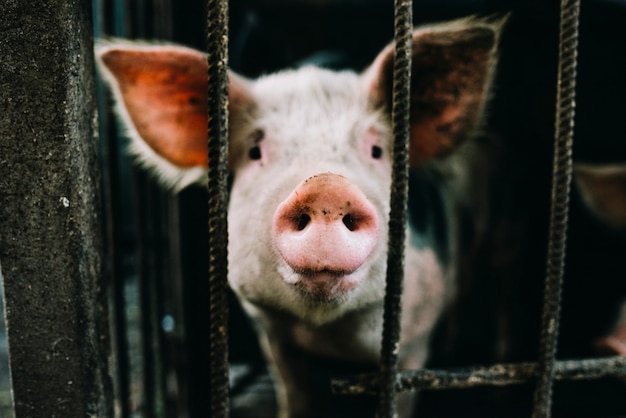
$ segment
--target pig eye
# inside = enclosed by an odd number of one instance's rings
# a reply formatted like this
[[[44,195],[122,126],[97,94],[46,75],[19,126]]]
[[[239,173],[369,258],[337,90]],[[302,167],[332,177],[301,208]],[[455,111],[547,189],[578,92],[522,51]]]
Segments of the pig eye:
[[[249,151],[249,158],[252,160],[259,160],[262,158],[261,149],[259,144],[263,139],[265,134],[262,129],[255,129],[250,136],[250,140],[254,145]]]
[[[260,160],[262,156],[261,154],[261,150],[259,146],[255,146],[249,150],[249,158],[252,160]]]
[[[374,145],[373,147],[372,145],[371,154],[372,158],[376,159],[380,159],[382,156],[383,151],[381,147]]]

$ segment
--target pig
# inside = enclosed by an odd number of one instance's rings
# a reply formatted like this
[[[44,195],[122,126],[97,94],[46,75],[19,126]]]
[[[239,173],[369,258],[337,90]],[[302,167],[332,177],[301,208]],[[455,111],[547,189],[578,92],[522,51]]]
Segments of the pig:
[[[228,220],[229,284],[253,322],[275,384],[280,417],[333,416],[313,383],[311,358],[326,358],[334,362],[375,367],[380,357],[392,164],[391,99],[394,45],[386,46],[363,72],[333,71],[311,66],[282,71],[251,80],[229,72],[229,169],[232,174]],[[402,328],[398,351],[400,369],[419,369],[427,359],[430,334],[446,305],[454,296],[460,210],[472,214],[464,217],[480,225],[480,197],[474,194],[488,155],[474,139],[482,126],[496,64],[499,35],[505,19],[481,19],[473,17],[416,28],[413,32],[410,126],[410,190],[401,317]],[[204,53],[181,46],[120,41],[104,42],[95,47],[99,68],[115,98],[117,111],[130,139],[129,152],[166,187],[176,192],[194,183],[205,184],[207,168],[207,59]],[[399,409],[402,416],[412,416],[412,393],[401,396]]]

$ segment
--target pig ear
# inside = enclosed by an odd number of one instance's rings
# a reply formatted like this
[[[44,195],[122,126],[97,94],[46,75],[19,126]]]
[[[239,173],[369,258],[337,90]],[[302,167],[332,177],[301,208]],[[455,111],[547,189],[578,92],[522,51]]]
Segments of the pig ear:
[[[483,20],[469,18],[444,24],[416,29],[413,34],[410,104],[410,163],[416,164],[434,157],[444,156],[457,146],[479,123],[488,94],[492,72],[496,59],[496,47],[500,30],[507,18],[494,23]],[[389,44],[378,56],[363,76],[373,103],[390,111],[393,76],[394,46]]]
[[[178,46],[153,45],[134,43],[101,43],[96,48],[97,61],[102,74],[113,92],[119,114],[131,140],[129,151],[137,158],[139,163],[155,174],[164,185],[179,190],[194,182],[204,183],[208,164],[207,147],[207,73],[208,67],[206,55],[198,51]],[[245,80],[231,73],[230,96],[231,108],[246,100]]]
[[[574,168],[574,178],[577,185],[585,202],[592,212],[601,219],[613,227],[622,228],[626,228],[626,165],[598,166],[578,164]]]

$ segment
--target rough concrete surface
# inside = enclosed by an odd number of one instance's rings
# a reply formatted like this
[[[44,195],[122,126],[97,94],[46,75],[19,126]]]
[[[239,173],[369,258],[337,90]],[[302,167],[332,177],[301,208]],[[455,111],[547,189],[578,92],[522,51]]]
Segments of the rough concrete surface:
[[[16,417],[102,417],[111,415],[110,382],[106,367],[108,340],[107,316],[102,273],[98,178],[96,152],[96,133],[90,2],[58,0],[35,2],[12,0],[0,2],[0,160],[0,255],[5,296],[6,323],[14,393]]]

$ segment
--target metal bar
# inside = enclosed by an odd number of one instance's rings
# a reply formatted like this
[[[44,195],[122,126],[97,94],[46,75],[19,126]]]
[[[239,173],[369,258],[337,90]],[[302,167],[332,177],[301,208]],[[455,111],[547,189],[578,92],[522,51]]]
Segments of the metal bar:
[[[443,370],[426,370],[404,371],[397,374],[395,380],[396,390],[400,392],[419,389],[424,390],[437,390],[467,388],[483,386],[501,386],[525,383],[538,377],[541,370],[539,363],[520,363],[516,364],[502,364],[486,367]],[[626,357],[622,356],[608,358],[580,360],[560,361],[555,363],[554,372],[554,380],[573,380],[596,379],[609,376],[626,377]],[[355,395],[362,394],[376,394],[380,383],[379,375],[372,373],[333,380],[332,389],[334,393]]]
[[[130,386],[130,366],[128,333],[128,323],[126,313],[125,283],[123,252],[123,235],[120,211],[120,203],[122,199],[122,194],[117,186],[120,182],[119,169],[119,150],[117,138],[109,136],[114,130],[109,111],[107,97],[101,81],[97,80],[96,86],[99,123],[99,135],[103,204],[104,213],[105,273],[109,286],[109,305],[110,319],[112,323],[112,348],[114,355],[113,372],[115,396],[117,400],[118,418],[129,418],[131,409]],[[107,11],[113,6],[108,2],[100,0],[93,2],[94,35],[96,38],[103,37],[105,33],[110,32],[104,28],[112,26],[106,21]]]
[[[572,151],[574,127],[576,66],[580,4],[580,0],[561,0],[561,11],[556,119],[555,124],[555,145],[553,165],[553,177],[546,278],[545,282],[540,353],[539,360],[540,372],[535,390],[533,418],[551,417],[552,391],[556,351],[559,327],[562,283],[564,271],[569,205],[569,195],[572,173]]]
[[[157,248],[154,227],[156,223],[155,191],[154,186],[148,182],[143,172],[134,170],[133,175],[134,188],[138,196],[134,201],[135,206],[134,210],[136,222],[138,291],[139,315],[139,328],[141,332],[141,358],[142,362],[141,369],[142,396],[141,405],[142,413],[145,418],[156,418],[156,359],[154,347],[154,342],[156,338],[156,331],[154,327],[153,299],[154,295],[153,288],[157,279],[156,254]]]
[[[167,360],[165,364],[169,378],[175,381],[176,388],[175,399],[170,399],[170,389],[166,393],[166,399],[168,403],[168,411],[166,416],[175,416],[181,418],[189,418],[188,387],[195,382],[189,382],[188,373],[189,365],[188,356],[186,350],[189,339],[185,322],[184,278],[183,267],[183,254],[186,254],[182,232],[183,224],[181,214],[181,199],[177,196],[171,196],[168,202],[169,224],[169,242],[171,259],[171,282],[169,286],[169,294],[167,300],[167,314],[171,320],[169,324],[165,324],[164,331],[167,336]],[[205,274],[206,267],[197,274]],[[209,332],[202,330],[204,336]],[[193,283],[187,284],[193,289]],[[172,410],[176,407],[176,413]]]
[[[111,320],[113,324],[112,331],[115,366],[114,374],[117,392],[116,396],[119,400],[119,418],[126,418],[130,416],[130,370],[128,334],[128,323],[125,308],[126,310],[124,263],[122,251],[123,245],[122,231],[120,227],[119,206],[121,195],[118,188],[112,186],[120,183],[119,176],[118,160],[114,157],[119,154],[116,140],[109,140],[105,125],[109,120],[104,113],[104,102],[98,106],[103,109],[99,116],[102,160],[102,180],[104,201],[105,223],[105,238],[107,266],[107,278],[110,285],[110,310]],[[97,88],[102,91],[102,85]],[[103,97],[103,92],[98,96]]]
[[[107,417],[113,414],[112,387],[107,368],[109,336],[106,294],[102,263],[102,241],[96,124],[91,2],[75,0],[50,0],[42,2],[0,2],[2,42],[0,48],[0,194],[0,249],[14,405],[16,417]]]
[[[157,417],[165,417],[174,416],[183,418],[177,411],[176,399],[168,396],[168,385],[174,390],[175,384],[172,379],[168,384],[171,361],[170,353],[172,347],[168,344],[169,340],[162,325],[173,293],[171,289],[175,280],[171,263],[175,253],[180,251],[180,247],[175,248],[171,245],[172,235],[178,234],[179,225],[169,212],[171,202],[177,198],[159,188],[155,196],[154,208],[158,207],[158,222],[155,223],[157,243],[156,252],[158,258],[155,262],[156,270],[151,284],[152,322],[154,333],[153,337],[155,386],[154,391],[155,411]],[[173,25],[171,9],[171,0],[151,0],[146,6],[142,18],[149,22],[153,37],[160,39],[173,39]]]
[[[155,269],[154,280],[151,287],[152,317],[152,324],[154,332],[155,380],[155,404],[157,417],[166,417],[167,405],[167,377],[166,372],[167,368],[166,359],[167,354],[166,339],[162,325],[165,309],[165,295],[170,293],[168,289],[171,282],[170,267],[169,235],[168,222],[169,218],[167,202],[169,197],[164,194],[163,190],[159,188],[156,198],[155,205],[158,209],[159,218],[156,224],[156,252],[157,258],[154,262]]]
[[[397,373],[398,342],[400,334],[400,316],[404,269],[404,246],[407,215],[408,187],[408,174],[410,89],[412,46],[412,2],[408,0],[396,0],[394,28],[395,52],[393,86],[392,120],[394,139],[392,185],[390,204],[386,289],[384,304],[383,329],[380,368],[380,372],[382,384],[379,391],[378,417],[396,417],[396,392],[395,377]]]
[[[228,170],[227,164],[228,152],[228,43],[228,0],[210,0],[208,4],[207,15],[208,87],[208,153],[209,167],[208,182],[209,204],[208,214],[209,240],[210,332],[210,364],[211,370],[210,403],[211,417],[227,417],[229,409],[228,382],[228,309],[227,286],[228,257],[227,250],[227,192]]]

